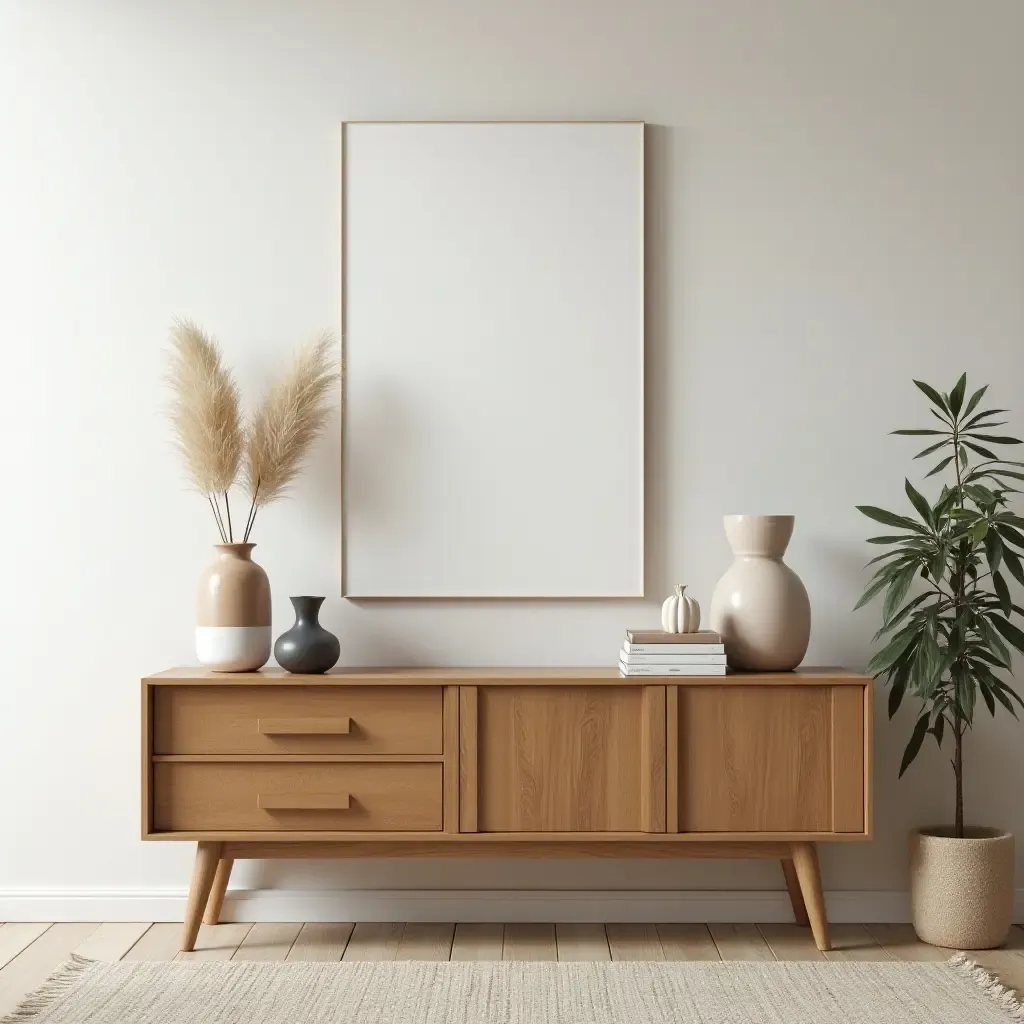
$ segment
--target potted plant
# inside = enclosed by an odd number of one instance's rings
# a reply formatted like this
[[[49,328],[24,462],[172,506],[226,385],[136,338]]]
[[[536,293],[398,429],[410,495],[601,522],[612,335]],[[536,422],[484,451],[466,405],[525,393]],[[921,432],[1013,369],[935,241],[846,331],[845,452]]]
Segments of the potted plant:
[[[1024,632],[1016,623],[1024,609],[1012,601],[1008,575],[1024,585],[1024,520],[1009,508],[1024,463],[1001,458],[1003,447],[1022,443],[1016,438],[991,432],[1003,425],[1001,409],[978,409],[987,389],[983,386],[968,397],[965,373],[948,394],[920,381],[913,382],[928,398],[935,423],[930,428],[898,430],[894,434],[927,437],[930,442],[915,457],[937,459],[926,476],[946,479],[935,499],[926,498],[906,479],[905,487],[914,515],[903,515],[872,506],[857,506],[864,515],[899,532],[868,538],[886,550],[868,563],[878,566],[857,607],[884,593],[881,627],[874,638],[882,644],[867,669],[889,685],[888,710],[890,719],[908,696],[921,701],[918,716],[902,759],[900,777],[911,765],[929,734],[941,748],[950,748],[956,793],[953,825],[921,828],[911,835],[911,899],[914,928],[923,941],[944,946],[975,949],[997,947],[1005,938],[1011,922],[1014,890],[1014,838],[1005,831],[965,824],[963,794],[965,737],[974,724],[978,697],[993,717],[999,707],[1015,715],[1024,702],[1002,675],[1011,669],[1011,648],[1024,652]]]

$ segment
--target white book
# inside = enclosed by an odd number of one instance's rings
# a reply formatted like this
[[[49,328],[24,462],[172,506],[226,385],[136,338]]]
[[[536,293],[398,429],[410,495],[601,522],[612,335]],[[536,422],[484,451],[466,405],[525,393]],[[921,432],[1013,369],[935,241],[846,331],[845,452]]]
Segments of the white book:
[[[702,654],[673,654],[660,652],[647,654],[629,652],[625,648],[620,653],[620,661],[630,666],[650,664],[714,666],[726,664],[726,657],[724,653],[706,655]]]
[[[679,654],[720,655],[724,654],[724,644],[664,643],[653,644],[645,643],[632,643],[626,639],[623,649],[630,654]]]
[[[619,666],[620,674],[624,676],[722,676],[726,675],[726,668],[725,664],[711,666],[691,665],[628,665],[620,660]]]

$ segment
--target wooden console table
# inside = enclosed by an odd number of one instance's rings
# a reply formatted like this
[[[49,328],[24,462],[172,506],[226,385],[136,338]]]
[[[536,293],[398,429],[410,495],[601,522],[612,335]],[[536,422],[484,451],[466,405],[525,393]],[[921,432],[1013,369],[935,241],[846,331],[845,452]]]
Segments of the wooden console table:
[[[448,669],[344,670],[321,676],[290,675],[276,670],[236,675],[178,668],[142,680],[143,839],[198,842],[181,948],[192,950],[201,920],[216,923],[235,858],[424,856],[625,857],[746,857],[780,859],[797,922],[810,925],[819,949],[830,947],[815,843],[871,839],[871,679],[836,669],[716,677],[622,678],[615,669]]]

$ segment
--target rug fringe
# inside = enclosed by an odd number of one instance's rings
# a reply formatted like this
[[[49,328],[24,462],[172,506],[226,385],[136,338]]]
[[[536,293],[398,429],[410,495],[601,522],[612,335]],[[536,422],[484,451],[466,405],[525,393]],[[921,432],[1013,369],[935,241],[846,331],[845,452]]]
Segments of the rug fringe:
[[[1007,1011],[1013,1020],[1024,1021],[1024,1005],[1013,990],[1002,983],[998,978],[962,952],[951,957],[947,964],[956,969],[980,987],[1002,1008]]]
[[[40,988],[29,994],[11,1013],[0,1018],[0,1024],[29,1024],[39,1018],[56,1000],[67,992],[88,969],[98,962],[72,953],[69,959],[50,975]]]

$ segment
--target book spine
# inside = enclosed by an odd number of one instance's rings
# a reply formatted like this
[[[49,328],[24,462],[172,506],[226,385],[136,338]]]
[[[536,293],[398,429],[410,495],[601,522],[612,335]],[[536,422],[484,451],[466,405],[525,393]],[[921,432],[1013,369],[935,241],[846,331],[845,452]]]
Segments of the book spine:
[[[705,657],[724,655],[724,644],[645,644],[631,643],[627,641],[624,645],[624,650],[631,655],[643,654],[662,655],[669,655],[686,654]]]
[[[694,666],[684,665],[680,666],[654,665],[632,666],[620,662],[619,668],[622,675],[629,676],[722,676],[726,675],[726,666]]]
[[[664,654],[660,653],[642,654],[631,652],[624,654],[620,654],[620,662],[629,665],[661,664],[670,665],[690,665],[711,667],[726,664],[725,653],[710,655],[678,654]]]

